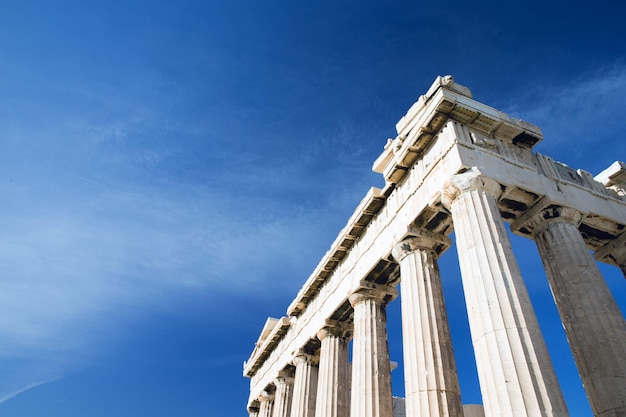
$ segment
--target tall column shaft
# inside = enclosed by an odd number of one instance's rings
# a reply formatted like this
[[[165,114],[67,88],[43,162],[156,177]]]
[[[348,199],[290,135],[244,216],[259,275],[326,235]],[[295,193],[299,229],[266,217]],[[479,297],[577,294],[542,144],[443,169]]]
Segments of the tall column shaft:
[[[348,417],[350,408],[349,385],[348,340],[351,332],[345,324],[337,322],[327,321],[327,325],[318,332],[318,337],[321,341],[318,383],[315,417]]]
[[[290,417],[313,417],[315,412],[316,396],[317,390],[318,374],[317,359],[312,355],[305,353],[298,353],[293,361],[296,368]]]
[[[386,315],[384,299],[387,294],[396,294],[395,289],[388,287],[382,288],[373,284],[354,293],[348,298],[354,309],[354,325],[352,367],[352,381],[350,415],[354,417],[393,417],[393,411],[390,362],[386,326]]]
[[[393,256],[400,263],[401,279],[401,299],[406,405],[407,416],[433,417],[461,417],[463,413],[455,361],[435,249],[449,246],[449,239],[443,236],[434,234],[426,230],[420,230],[417,237],[412,237],[401,242],[393,248]]]
[[[560,207],[550,207],[539,212],[529,221],[534,227],[535,239],[545,268],[548,279],[573,355],[593,411],[596,416],[626,416],[626,323],[592,256],[586,246],[577,226],[581,216],[576,210]]]
[[[275,379],[274,384],[276,387],[274,404],[273,417],[290,417],[294,382],[294,378],[284,371],[278,374],[280,375]]]
[[[259,408],[258,417],[272,417],[273,412],[274,400],[274,395],[264,392],[259,398]]]
[[[464,290],[480,385],[486,417],[517,416],[567,416],[567,410],[531,303],[496,203],[500,188],[497,182],[480,176],[476,169],[456,176],[446,187],[443,196],[443,203],[450,209],[453,219]]]

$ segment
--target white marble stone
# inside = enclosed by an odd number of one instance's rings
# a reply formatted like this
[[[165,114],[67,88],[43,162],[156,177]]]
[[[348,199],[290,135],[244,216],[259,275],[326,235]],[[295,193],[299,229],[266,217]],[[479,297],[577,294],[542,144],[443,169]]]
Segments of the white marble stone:
[[[388,142],[373,168],[384,177],[385,187],[371,189],[365,196],[309,277],[303,277],[304,284],[289,306],[285,317],[268,320],[242,371],[250,379],[249,410],[265,390],[272,386],[281,371],[291,367],[294,353],[305,347],[312,349],[311,343],[330,317],[346,317],[350,295],[366,280],[389,284],[380,271],[391,271],[393,265],[391,255],[394,245],[405,237],[407,228],[416,225],[438,233],[451,233],[450,215],[441,204],[444,187],[455,175],[478,165],[483,175],[491,179],[500,198],[488,200],[474,192],[467,200],[477,204],[474,210],[497,219],[496,226],[477,220],[453,221],[458,235],[462,222],[469,231],[478,226],[478,247],[473,244],[473,233],[459,255],[462,263],[475,263],[464,268],[477,270],[463,275],[467,289],[484,306],[471,303],[472,334],[483,334],[475,342],[481,355],[479,361],[482,395],[493,400],[486,401],[485,414],[489,417],[497,415],[523,415],[524,408],[529,416],[565,415],[542,339],[498,213],[513,222],[544,197],[587,214],[582,221],[585,243],[600,260],[624,268],[626,253],[624,229],[626,222],[626,195],[624,191],[624,164],[618,162],[595,178],[590,173],[570,168],[543,155],[532,153],[532,147],[543,138],[540,129],[474,100],[468,89],[455,83],[451,77],[439,77],[424,96],[420,97],[397,125],[398,135]],[[511,404],[498,409],[499,396],[510,396]],[[511,227],[515,233],[531,237],[531,229]],[[482,384],[486,377],[499,382]],[[465,216],[459,208],[454,217]],[[316,396],[308,387],[308,396]]]
[[[293,358],[293,364],[296,366],[291,411],[290,417],[313,417],[315,412],[316,397],[318,378],[318,358],[308,353],[300,352]]]
[[[348,388],[350,384],[348,354],[348,342],[351,335],[351,327],[344,323],[329,320],[326,324],[317,334],[321,342],[317,397],[315,417],[349,417],[350,398]]]
[[[273,382],[276,388],[275,393],[273,417],[290,417],[293,392],[294,380],[293,376],[291,376],[289,372],[283,370]]]
[[[351,400],[350,417],[393,417],[393,408],[391,386],[391,374],[386,324],[386,315],[384,297],[389,294],[398,294],[393,287],[382,287],[371,284],[360,289],[349,297],[354,310],[354,322]]]
[[[258,398],[259,404],[259,408],[258,417],[273,417],[274,395],[267,392],[263,392]]]
[[[591,406],[595,416],[626,416],[626,323],[619,308],[605,282],[578,229],[582,216],[579,212],[573,209],[556,206],[548,206],[529,211],[519,222],[527,222],[527,227],[532,228],[548,279],[571,349]]]
[[[435,250],[450,247],[450,241],[447,237],[435,234],[426,230],[413,230],[410,237],[397,244],[392,251],[394,258],[399,262],[401,270],[401,299],[406,407],[407,415],[425,417],[462,417],[461,398],[446,310]]]
[[[482,405],[478,404],[467,404],[463,406],[463,409],[464,417],[485,417],[484,408]]]
[[[486,417],[515,416],[564,416],[568,415],[558,382],[521,274],[513,253],[496,204],[501,189],[498,183],[482,176],[476,168],[454,177],[447,185],[443,196],[445,205],[450,208],[452,214],[470,327]]]

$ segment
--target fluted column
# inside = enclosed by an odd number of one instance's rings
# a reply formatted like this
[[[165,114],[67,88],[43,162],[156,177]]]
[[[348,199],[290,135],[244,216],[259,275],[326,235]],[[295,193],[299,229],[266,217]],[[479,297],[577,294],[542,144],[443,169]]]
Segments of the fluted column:
[[[315,410],[317,388],[318,376],[318,358],[308,353],[302,352],[298,352],[292,361],[296,368],[292,404],[291,409],[291,417],[313,417]]]
[[[279,376],[274,380],[274,384],[276,387],[274,404],[273,417],[290,417],[294,382],[294,378],[286,371],[279,372]]]
[[[439,271],[436,258],[438,253],[450,246],[450,241],[447,237],[424,230],[413,230],[415,236],[406,239],[396,245],[392,251],[393,257],[400,263],[401,279],[401,300],[406,406],[407,416],[433,417],[459,417],[463,415],[458,379]]]
[[[317,397],[315,417],[349,417],[350,400],[348,387],[349,383],[348,342],[352,330],[344,323],[327,320],[326,325],[316,334],[321,341],[319,369]]]
[[[567,409],[532,306],[498,209],[496,199],[500,192],[500,185],[493,180],[480,176],[477,168],[456,176],[445,186],[441,201],[452,213],[471,334],[476,357],[476,362],[486,417],[519,416],[567,416]]]
[[[259,398],[259,408],[258,417],[272,417],[273,412],[274,400],[274,395],[267,392],[263,392]]]
[[[352,381],[350,415],[354,417],[393,417],[393,412],[389,351],[387,338],[385,300],[398,294],[393,287],[384,287],[368,283],[363,283],[363,287],[350,296],[349,300],[354,309],[354,327],[352,361]]]
[[[575,209],[551,205],[539,210],[532,210],[518,221],[526,223],[526,229],[532,229],[546,272],[551,289],[581,378],[595,416],[626,417],[626,322],[603,278],[578,229],[578,225],[582,217]]]

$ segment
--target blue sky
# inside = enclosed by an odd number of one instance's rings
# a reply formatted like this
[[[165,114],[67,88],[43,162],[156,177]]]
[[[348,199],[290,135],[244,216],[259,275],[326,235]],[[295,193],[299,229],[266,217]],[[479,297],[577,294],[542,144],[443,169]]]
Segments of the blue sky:
[[[545,138],[535,150],[595,175],[617,159],[626,160],[626,25],[624,0],[530,2],[393,1],[244,1],[4,1],[0,4],[0,376],[0,416],[245,416],[248,381],[242,377],[242,362],[247,359],[267,316],[280,317],[370,186],[384,185],[371,168],[398,120],[438,75],[450,74],[473,91],[475,99],[542,127]],[[591,416],[533,243],[517,237],[513,242],[572,415]],[[454,249],[440,259],[465,403],[480,402]],[[623,312],[626,308],[626,283],[616,267],[601,267]],[[399,301],[388,306],[392,359],[400,361]],[[394,371],[394,393],[403,395],[401,369]]]

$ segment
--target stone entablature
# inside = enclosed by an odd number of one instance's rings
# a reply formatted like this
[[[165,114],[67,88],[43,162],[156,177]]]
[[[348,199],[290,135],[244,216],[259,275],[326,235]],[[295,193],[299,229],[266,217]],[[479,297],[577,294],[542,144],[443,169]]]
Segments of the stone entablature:
[[[470,323],[485,406],[485,416],[568,415],[538,327],[501,221],[509,221],[514,232],[536,239],[543,229],[537,229],[536,212],[546,217],[575,212],[577,218],[567,236],[579,236],[583,248],[595,250],[596,259],[617,265],[626,272],[626,221],[625,164],[617,162],[595,178],[589,173],[570,168],[543,155],[532,153],[532,146],[542,139],[540,128],[473,100],[470,91],[448,77],[440,77],[397,124],[398,137],[389,140],[372,168],[385,177],[384,189],[371,188],[289,307],[285,318],[269,320],[249,360],[244,365],[244,376],[251,378],[249,410],[269,410],[268,405],[260,400],[275,392],[277,376],[297,372],[297,358],[303,352],[317,359],[323,346],[317,334],[331,322],[353,326],[355,295],[365,288],[387,288],[376,305],[359,313],[359,320],[370,320],[367,315],[374,314],[371,330],[383,334],[379,326],[385,305],[395,297],[393,288],[406,279],[417,279],[426,273],[437,286],[436,258],[448,245],[418,249],[428,242],[445,242],[449,233],[456,228],[457,248],[468,248],[460,255]],[[402,310],[404,328],[415,329],[415,340],[433,339],[440,347],[429,353],[430,374],[453,368],[445,315],[445,306],[435,290],[426,301],[414,296]],[[360,365],[351,372],[359,377],[359,384],[352,384],[352,407],[359,416],[387,416],[391,406],[386,378],[379,380],[370,372],[380,372]],[[615,347],[612,358],[623,359],[590,395],[592,407],[600,414],[621,410],[616,397],[626,398],[623,348]],[[417,397],[456,386],[455,376],[446,374],[447,382],[426,382],[418,369],[404,371],[413,376],[412,393],[407,391],[407,410],[421,408],[422,415],[447,415]],[[363,357],[369,348],[377,352],[376,363],[383,364],[390,360],[381,335],[384,345],[360,342],[352,357]],[[612,318],[617,336],[611,335],[611,343],[626,345],[626,327],[621,316]],[[431,305],[416,316],[443,330],[435,332],[409,324],[421,304]],[[370,404],[358,388],[371,379],[379,399]],[[306,413],[315,409],[315,398],[297,398],[294,404]],[[398,267],[405,255],[397,251],[416,251],[415,266]],[[475,303],[492,301],[501,310],[471,312]],[[584,310],[591,318],[585,326],[594,326],[594,304]],[[317,409],[335,416],[337,408],[317,405]],[[477,236],[481,236],[482,259],[475,253]],[[458,392],[450,404],[450,410],[459,410]],[[580,371],[584,379],[595,381],[594,373]],[[481,357],[483,352],[503,349],[500,354]],[[360,325],[357,335],[361,339],[369,327]],[[426,360],[421,352],[409,364]],[[318,384],[307,379],[295,384],[306,385]],[[319,386],[327,390],[329,381],[320,381]],[[601,314],[617,314],[611,307]],[[490,288],[500,280],[504,287]],[[489,385],[500,376],[504,382]],[[337,378],[325,371],[323,378]],[[566,305],[559,305],[559,311],[568,311]],[[284,399],[277,408],[284,411]],[[576,365],[584,366],[582,356]],[[502,385],[518,387],[503,390]],[[621,371],[622,387],[617,383]],[[332,390],[320,398],[334,395]],[[580,331],[575,323],[572,332]],[[516,369],[506,368],[513,362]],[[282,384],[279,394],[286,392]]]

